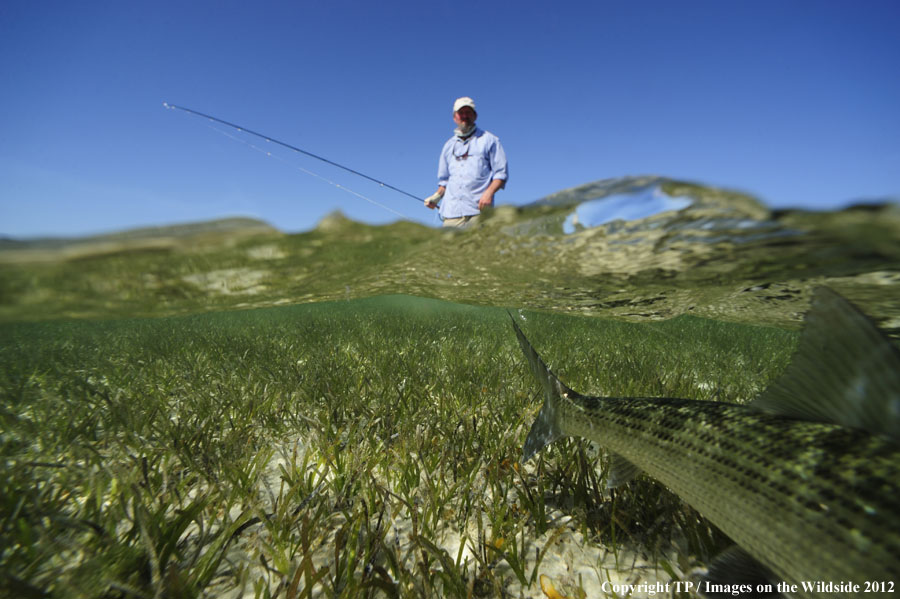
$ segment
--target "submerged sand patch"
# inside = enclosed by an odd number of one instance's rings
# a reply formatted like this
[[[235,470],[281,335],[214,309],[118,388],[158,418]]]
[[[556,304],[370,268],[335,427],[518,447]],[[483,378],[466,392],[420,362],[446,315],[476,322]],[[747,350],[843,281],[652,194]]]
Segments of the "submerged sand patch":
[[[674,578],[659,566],[658,558],[665,559],[670,569],[681,579],[686,578],[678,567],[674,550],[653,560],[632,549],[622,548],[616,550],[584,537],[577,520],[560,509],[551,509],[548,515],[549,527],[538,537],[534,530],[523,529],[513,538],[492,540],[490,549],[483,548],[491,536],[486,508],[468,515],[462,530],[452,516],[427,534],[398,496],[391,497],[391,473],[381,472],[377,476],[388,491],[384,505],[369,516],[372,527],[382,527],[384,548],[378,552],[370,564],[359,564],[358,577],[374,565],[389,569],[389,561],[383,553],[389,550],[407,571],[416,571],[423,552],[416,538],[417,533],[444,554],[445,562],[434,560],[430,566],[434,571],[449,566],[466,577],[463,582],[477,596],[501,596],[528,599],[567,599],[617,596],[607,591],[625,585],[639,585],[630,597],[650,597],[639,588],[664,587]],[[285,576],[262,561],[260,557],[273,542],[264,524],[260,522],[249,529],[229,551],[228,562],[246,564],[241,581],[234,587],[234,578],[208,589],[216,596],[231,599],[257,598],[261,589],[266,587],[273,596],[283,591],[289,582]],[[296,439],[282,445],[271,458],[260,477],[257,491],[260,513],[276,511],[286,492],[284,473],[294,471],[299,463],[307,463],[306,474],[313,473],[319,482],[313,493],[303,499],[304,503],[328,492],[326,488],[335,477],[323,456],[303,439]],[[335,571],[335,545],[347,520],[343,510],[335,509],[316,528],[311,540],[312,565],[315,571]],[[511,551],[511,544],[518,545],[526,578],[535,578],[523,585],[501,553]],[[514,490],[510,488],[508,497],[493,497],[488,487],[477,482],[472,486],[483,495],[482,507],[514,500]],[[329,597],[326,585],[315,584],[311,597]],[[484,555],[490,556],[489,575],[484,572]],[[415,592],[414,588],[398,589],[402,595]],[[534,466],[525,466],[526,471],[533,474]]]

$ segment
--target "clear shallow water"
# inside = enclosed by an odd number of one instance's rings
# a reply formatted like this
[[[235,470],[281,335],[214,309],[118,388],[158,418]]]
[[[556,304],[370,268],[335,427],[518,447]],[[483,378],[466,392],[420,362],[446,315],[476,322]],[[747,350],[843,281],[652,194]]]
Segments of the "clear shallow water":
[[[588,391],[599,362],[586,356],[605,343],[605,369],[654,386],[667,371],[672,385],[696,386],[718,399],[744,398],[771,374],[759,365],[784,363],[787,332],[686,318],[646,327],[581,318],[585,316],[645,321],[690,314],[721,320],[797,326],[813,287],[826,284],[845,294],[888,331],[900,332],[900,214],[895,206],[867,207],[828,213],[772,212],[751,198],[707,187],[657,179],[604,181],[576,188],[524,208],[504,207],[485,213],[481,227],[463,232],[436,230],[405,222],[374,228],[335,215],[310,232],[287,236],[274,231],[179,236],[170,230],[148,241],[123,239],[36,260],[0,260],[0,320],[105,319],[101,321],[20,327],[27,342],[6,344],[18,375],[6,377],[21,441],[23,473],[15,480],[24,495],[35,489],[34,466],[64,493],[41,479],[41,497],[97,497],[84,505],[164,507],[144,491],[151,479],[168,487],[174,459],[155,457],[136,469],[136,456],[164,456],[174,448],[185,452],[182,464],[199,464],[197,449],[204,448],[203,469],[240,464],[225,480],[242,480],[259,466],[251,446],[271,448],[285,414],[299,410],[306,445],[321,453],[311,463],[323,468],[323,480],[381,482],[397,472],[421,472],[423,454],[451,466],[432,480],[456,480],[463,464],[473,472],[493,472],[503,490],[530,481],[502,466],[519,453],[533,405],[534,381],[514,394],[521,355],[510,365],[495,349],[513,340],[506,313],[479,306],[540,309],[544,314],[528,313],[529,333],[546,330],[540,350],[567,364],[566,381]],[[564,545],[548,531],[533,546],[552,547],[540,570],[558,580],[575,572],[592,577],[610,549],[579,537]],[[618,497],[617,517],[591,517],[602,522],[630,522],[654,509],[642,529],[668,535],[668,522],[685,522],[683,506],[637,488]],[[283,447],[282,460],[272,462],[272,485],[235,495],[227,484],[214,485],[228,495],[202,495],[221,504],[207,529],[219,529],[218,518],[272,495],[299,443]],[[468,502],[447,511],[448,499],[435,499],[442,528],[456,514],[451,530],[463,530],[474,521]],[[119,488],[136,490],[132,504],[114,491],[105,502],[93,475],[135,474]],[[63,468],[46,468],[63,459],[80,465],[87,454],[107,461],[91,469],[88,487]],[[477,498],[478,522],[504,500],[485,496],[483,486],[478,494],[454,487],[451,500]],[[274,574],[263,555],[236,545],[228,570],[252,554],[253,576]],[[567,466],[586,462],[564,453],[544,480],[586,481]],[[566,230],[566,221],[585,204],[599,207],[588,225]],[[640,191],[655,188],[669,198],[687,198],[689,203],[675,210]],[[527,512],[514,510],[522,526],[500,515],[512,538],[529,529]],[[114,321],[110,318],[198,313],[220,312],[169,320]],[[54,350],[25,357],[20,348],[40,340],[41,330]],[[297,528],[292,516],[283,530],[267,528],[272,538],[295,539]],[[340,482],[322,504],[342,506],[348,486]],[[322,316],[299,328],[291,313],[317,311]],[[663,570],[626,557],[621,563],[645,574]],[[105,423],[123,427],[116,444],[103,441]],[[80,329],[84,348],[59,336],[62,329]],[[52,422],[58,430],[34,445],[34,431]],[[437,535],[428,537],[452,555],[460,555],[458,538],[449,546]],[[370,531],[369,519],[344,525],[341,531]],[[317,419],[323,438],[313,446],[309,424]],[[348,442],[361,460],[338,460]],[[123,450],[113,458],[92,448],[98,444]],[[32,551],[31,529],[23,529],[20,547]],[[459,439],[445,457],[435,453],[450,438]],[[590,558],[573,567],[572,552],[585,550]],[[369,505],[388,499],[380,482]],[[411,504],[392,501],[390,514],[401,514]],[[760,359],[745,360],[750,347],[763,348]],[[67,535],[73,514],[59,511]],[[729,351],[718,351],[716,340],[728,336]],[[269,581],[276,592],[284,588],[283,575]],[[711,343],[713,350],[696,359],[695,349]],[[491,313],[500,316],[485,328],[478,322]],[[311,477],[308,490],[289,497],[316,496]],[[343,525],[330,517],[312,528]],[[547,499],[549,488],[536,487],[533,496]],[[383,542],[379,521],[371,546]],[[103,333],[121,327],[135,337]],[[641,364],[631,356],[638,355],[660,355]],[[707,336],[706,328],[733,331]],[[73,556],[46,551],[74,564]],[[104,528],[124,531],[114,519]],[[164,511],[183,521],[181,509]],[[401,482],[389,495],[400,500]],[[88,433],[74,443],[79,425]],[[26,404],[42,397],[40,410]],[[233,426],[220,426],[223,413]],[[234,421],[258,424],[235,428]]]

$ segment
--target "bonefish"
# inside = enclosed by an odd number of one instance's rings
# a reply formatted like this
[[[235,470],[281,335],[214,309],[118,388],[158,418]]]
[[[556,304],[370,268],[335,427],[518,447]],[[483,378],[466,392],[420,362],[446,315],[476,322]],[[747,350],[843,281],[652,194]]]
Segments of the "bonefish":
[[[667,398],[588,397],[571,390],[551,372],[512,319],[518,340],[532,371],[544,388],[544,403],[523,446],[523,463],[558,438],[569,436],[588,438],[612,452],[611,483],[620,484],[642,471],[666,486],[731,538],[740,548],[715,564],[715,575],[723,583],[740,579],[756,561],[768,569],[770,578],[797,586],[796,596],[819,596],[822,587],[804,588],[803,583],[852,582],[860,587],[826,587],[848,591],[842,596],[859,596],[868,585],[885,583],[900,593],[900,466],[900,352],[864,315],[831,289],[816,289],[796,353],[783,374],[749,404]]]

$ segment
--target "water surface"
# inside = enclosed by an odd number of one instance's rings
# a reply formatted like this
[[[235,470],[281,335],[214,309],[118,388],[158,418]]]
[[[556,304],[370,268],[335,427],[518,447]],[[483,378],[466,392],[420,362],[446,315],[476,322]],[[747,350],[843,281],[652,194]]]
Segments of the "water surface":
[[[152,239],[117,236],[116,243],[55,249],[38,260],[10,250],[0,252],[0,320],[167,315],[225,309],[239,309],[397,294],[436,298],[477,305],[527,308],[638,320],[661,320],[685,313],[727,320],[795,326],[805,310],[811,288],[828,284],[854,301],[891,331],[900,328],[896,286],[900,278],[900,209],[894,204],[859,206],[833,212],[773,211],[747,194],[656,177],[609,179],[566,190],[523,207],[502,206],[486,212],[480,227],[464,232],[439,230],[404,221],[384,226],[363,225],[336,214],[325,218],[315,230],[292,235],[254,226],[247,233],[160,235]]]

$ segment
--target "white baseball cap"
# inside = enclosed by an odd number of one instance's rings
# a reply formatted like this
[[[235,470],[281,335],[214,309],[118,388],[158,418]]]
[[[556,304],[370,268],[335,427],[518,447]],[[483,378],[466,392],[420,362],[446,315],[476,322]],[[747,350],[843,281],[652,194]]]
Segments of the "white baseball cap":
[[[475,110],[475,103],[473,99],[469,97],[460,97],[454,102],[453,111],[454,113],[466,106],[468,106]]]

